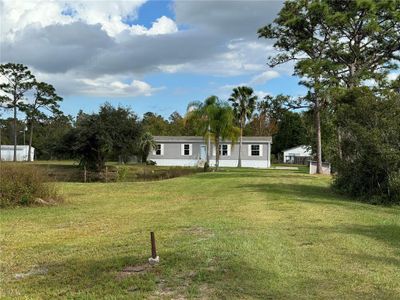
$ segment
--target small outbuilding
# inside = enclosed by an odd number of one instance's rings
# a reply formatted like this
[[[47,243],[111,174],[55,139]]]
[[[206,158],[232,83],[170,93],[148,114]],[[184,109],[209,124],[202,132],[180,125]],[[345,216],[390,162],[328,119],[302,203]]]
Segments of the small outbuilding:
[[[311,160],[312,156],[311,146],[304,145],[300,145],[283,151],[283,161],[284,163],[295,164],[306,164]]]
[[[3,161],[13,161],[14,155],[14,145],[1,145],[0,148],[0,160]],[[17,149],[16,158],[17,161],[28,161],[29,146],[27,145],[17,145]],[[34,154],[35,150],[32,146],[31,149],[31,161],[35,160],[34,159]]]

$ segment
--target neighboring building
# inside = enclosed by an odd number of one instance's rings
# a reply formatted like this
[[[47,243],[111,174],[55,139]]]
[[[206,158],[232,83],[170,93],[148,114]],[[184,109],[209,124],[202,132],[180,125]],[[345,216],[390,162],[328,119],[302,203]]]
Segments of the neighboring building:
[[[1,145],[0,155],[0,159],[3,161],[13,161],[14,155],[14,145]],[[17,161],[27,161],[28,159],[29,146],[27,145],[17,145]],[[31,159],[33,162],[34,158],[34,153],[35,149],[31,146]]]
[[[148,159],[154,161],[161,166],[203,166],[207,158],[207,143],[203,137],[193,136],[154,136],[157,145],[156,149],[150,153]],[[270,159],[272,137],[243,137],[243,142],[241,151],[242,167],[267,168],[271,166]],[[238,162],[239,146],[238,142],[232,145],[230,141],[222,141],[220,145],[220,156],[219,167],[236,167]],[[216,150],[215,145],[211,144],[210,158],[210,166],[214,166],[216,158]]]
[[[283,162],[286,163],[306,164],[312,157],[312,155],[311,146],[301,145],[283,151]]]

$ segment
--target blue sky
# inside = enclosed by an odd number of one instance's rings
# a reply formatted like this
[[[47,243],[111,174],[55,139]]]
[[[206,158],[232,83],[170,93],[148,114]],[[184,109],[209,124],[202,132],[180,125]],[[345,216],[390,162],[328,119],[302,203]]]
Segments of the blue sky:
[[[1,62],[13,61],[23,63],[30,67],[38,79],[53,84],[64,100],[61,107],[65,113],[74,115],[81,109],[87,112],[95,112],[103,102],[131,107],[138,115],[151,111],[167,117],[176,110],[184,115],[188,102],[202,99],[214,94],[226,101],[234,86],[249,84],[260,98],[267,94],[275,95],[282,93],[295,96],[304,93],[304,88],[298,85],[298,79],[292,76],[292,66],[288,65],[270,69],[266,64],[268,56],[275,54],[271,41],[257,39],[257,29],[273,21],[281,6],[281,1],[144,1],[62,1],[54,0],[13,3],[9,1],[0,0],[3,24],[1,35]]]

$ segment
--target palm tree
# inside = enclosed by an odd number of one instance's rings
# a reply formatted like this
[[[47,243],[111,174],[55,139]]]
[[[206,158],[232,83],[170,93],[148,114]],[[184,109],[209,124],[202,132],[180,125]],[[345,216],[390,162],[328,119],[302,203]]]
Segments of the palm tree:
[[[188,104],[187,111],[185,118],[185,122],[192,122],[195,124],[195,128],[198,133],[205,137],[207,141],[207,147],[206,160],[208,165],[209,163],[210,151],[211,147],[210,126],[210,121],[211,115],[217,104],[219,100],[217,96],[210,96],[203,102],[199,101],[195,101]]]
[[[228,103],[218,101],[210,112],[209,127],[209,137],[212,139],[216,149],[216,161],[215,168],[217,172],[219,166],[220,150],[219,152],[220,141],[226,140],[230,140],[232,145],[237,141],[240,131],[235,125],[234,118],[234,113],[232,109]]]
[[[216,148],[216,170],[218,170],[220,153],[219,150],[220,141],[227,139],[231,140],[232,144],[237,141],[239,134],[239,128],[236,127],[234,123],[234,112],[228,103],[220,101],[217,96],[210,96],[203,102],[193,102],[189,104],[187,114],[184,119],[194,121],[196,125],[198,133],[205,137],[203,138],[208,141],[207,157],[207,161],[209,164],[209,152],[211,148],[211,140]]]
[[[141,137],[139,145],[139,148],[142,155],[142,162],[146,162],[148,156],[153,149],[155,149],[156,145],[156,144],[153,137],[150,132],[145,132]]]
[[[257,99],[257,97],[254,93],[253,89],[249,87],[243,86],[238,86],[240,87],[234,88],[230,98],[229,99],[232,103],[233,108],[240,128],[240,137],[239,150],[238,163],[238,167],[241,167],[241,153],[243,134],[243,129],[246,123],[246,121],[250,119],[254,111]]]

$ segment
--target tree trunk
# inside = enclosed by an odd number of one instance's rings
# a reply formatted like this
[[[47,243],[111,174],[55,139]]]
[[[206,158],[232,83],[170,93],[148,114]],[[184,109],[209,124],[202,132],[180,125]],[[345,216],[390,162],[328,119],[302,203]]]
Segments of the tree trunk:
[[[1,151],[1,147],[2,143],[1,138],[2,140],[2,124],[0,124],[0,164],[2,162]],[[0,173],[1,175],[1,171]]]
[[[1,134],[2,126],[0,123],[0,165],[1,163]],[[0,173],[1,175],[1,171],[0,169]]]
[[[340,127],[338,125],[337,130],[337,140],[338,144],[337,146],[338,156],[341,161],[342,159],[342,150],[341,146],[342,142],[342,132]]]
[[[219,139],[217,139],[215,140],[216,152],[216,159],[215,170],[218,171],[219,163],[220,154],[219,153]]]
[[[241,121],[240,126],[240,137],[239,150],[238,159],[238,163],[237,167],[240,168],[241,166],[241,154],[242,144],[243,130],[243,126]]]
[[[29,139],[28,156],[28,162],[31,162],[32,160],[31,150],[32,146],[33,130],[33,119],[31,119],[30,122],[30,134]]]
[[[209,167],[210,165],[210,160],[209,162],[210,158],[211,145],[210,134],[210,124],[208,124],[208,141],[207,146],[206,161],[208,165]]]
[[[17,160],[17,110],[16,103],[14,103],[14,108],[13,106],[14,114],[13,118],[14,132],[14,146],[13,161],[16,162]]]
[[[317,157],[317,174],[321,174],[322,172],[322,149],[321,134],[321,130],[320,111],[320,105],[318,97],[317,97],[315,101],[315,112],[314,110],[315,115],[315,119],[316,137]]]

